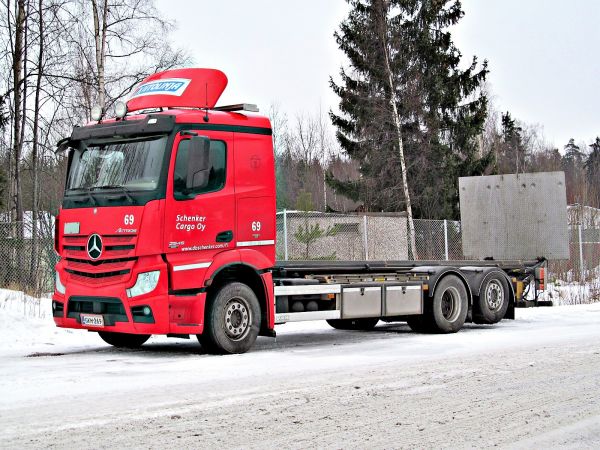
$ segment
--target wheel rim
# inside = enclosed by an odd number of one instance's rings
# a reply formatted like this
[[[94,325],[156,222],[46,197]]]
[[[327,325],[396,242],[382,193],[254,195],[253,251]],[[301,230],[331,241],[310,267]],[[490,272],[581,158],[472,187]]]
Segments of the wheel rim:
[[[249,333],[252,316],[248,303],[243,298],[235,297],[228,301],[224,309],[225,313],[224,320],[224,329],[227,336],[233,340],[241,340]]]
[[[494,280],[489,283],[486,290],[486,301],[489,308],[493,311],[497,310],[501,307],[504,302],[504,290],[500,283]]]
[[[453,287],[449,287],[442,293],[441,304],[441,311],[443,316],[446,320],[450,322],[454,322],[460,314],[461,307],[460,302],[460,295],[457,289]]]

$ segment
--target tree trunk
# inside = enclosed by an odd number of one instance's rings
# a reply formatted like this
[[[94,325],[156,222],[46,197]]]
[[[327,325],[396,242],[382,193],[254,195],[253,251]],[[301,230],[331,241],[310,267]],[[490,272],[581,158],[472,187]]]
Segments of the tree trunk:
[[[387,10],[385,1],[381,8],[380,27],[380,36],[383,47],[384,59],[384,68],[390,92],[389,103],[392,110],[394,127],[397,136],[399,157],[401,166],[401,171],[403,191],[406,203],[408,225],[409,257],[411,256],[414,260],[418,259],[416,247],[415,232],[410,194],[407,173],[407,168],[404,153],[402,131],[401,124],[396,102],[396,87],[394,81],[390,63],[389,51],[386,34],[387,26]]]
[[[13,161],[12,186],[13,203],[12,208],[15,214],[14,220],[17,222],[23,222],[23,214],[21,190],[21,183],[20,164],[22,145],[22,97],[21,86],[23,79],[22,75],[23,65],[23,46],[25,15],[25,0],[18,0],[15,27],[15,39],[12,68],[13,74],[13,105],[14,109],[13,122]],[[17,226],[15,230],[17,238],[22,236],[22,227]]]
[[[37,73],[34,106],[33,134],[32,153],[33,187],[32,218],[32,254],[30,270],[31,274],[31,279],[35,279],[35,275],[37,271],[37,264],[39,260],[38,249],[38,224],[39,202],[39,168],[38,160],[39,138],[39,122],[41,85],[43,69],[44,45],[44,34],[43,9],[42,0],[38,0],[38,6],[39,46],[38,50]]]
[[[105,66],[106,44],[106,38],[108,5],[107,0],[104,0],[102,14],[102,22],[100,22],[100,15],[98,9],[98,4],[97,0],[91,0],[93,10],[94,28],[95,46],[96,66],[97,66],[98,100],[99,104],[104,114],[106,105],[105,90]]]

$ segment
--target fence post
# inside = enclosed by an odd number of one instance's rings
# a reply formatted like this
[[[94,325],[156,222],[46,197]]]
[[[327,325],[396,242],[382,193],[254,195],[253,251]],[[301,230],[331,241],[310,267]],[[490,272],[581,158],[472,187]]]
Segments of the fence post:
[[[367,220],[367,216],[366,213],[363,217],[364,231],[364,246],[365,256],[365,260],[369,260],[368,249],[368,235]]]
[[[284,260],[288,261],[288,244],[287,223],[287,211],[285,208],[283,211],[283,224],[284,244]]]
[[[584,260],[583,253],[582,230],[583,226],[584,225],[580,224],[579,223],[578,232],[579,248],[580,270],[581,282],[584,282],[585,280]]]
[[[444,229],[445,249],[445,259],[446,261],[449,260],[448,241],[448,230],[447,221],[445,218],[444,223]]]

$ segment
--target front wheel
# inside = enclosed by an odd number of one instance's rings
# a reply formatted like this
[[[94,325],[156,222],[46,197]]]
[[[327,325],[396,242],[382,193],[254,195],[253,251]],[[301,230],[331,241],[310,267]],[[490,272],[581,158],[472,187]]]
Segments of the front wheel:
[[[359,330],[366,331],[374,329],[378,322],[379,322],[379,318],[361,318],[357,319],[331,319],[326,322],[332,327],[336,329],[343,330]]]
[[[150,335],[142,335],[122,333],[110,332],[105,332],[101,331],[97,334],[107,343],[115,347],[122,348],[138,348],[144,344],[150,337]]]
[[[223,286],[215,293],[209,296],[206,307],[204,331],[202,335],[198,335],[198,339],[203,347],[212,353],[243,353],[249,350],[255,342],[259,332],[261,312],[258,300],[251,288],[242,283],[233,282]]]

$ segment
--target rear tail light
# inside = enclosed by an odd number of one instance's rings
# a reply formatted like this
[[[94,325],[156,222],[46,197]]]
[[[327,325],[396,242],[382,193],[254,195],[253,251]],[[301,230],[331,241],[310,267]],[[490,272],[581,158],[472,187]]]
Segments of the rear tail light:
[[[544,267],[540,267],[535,269],[535,281],[537,286],[537,290],[543,290],[545,289],[546,281],[546,268]]]

